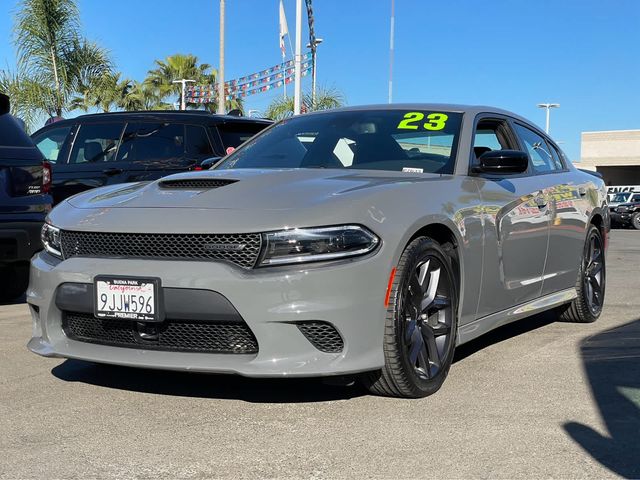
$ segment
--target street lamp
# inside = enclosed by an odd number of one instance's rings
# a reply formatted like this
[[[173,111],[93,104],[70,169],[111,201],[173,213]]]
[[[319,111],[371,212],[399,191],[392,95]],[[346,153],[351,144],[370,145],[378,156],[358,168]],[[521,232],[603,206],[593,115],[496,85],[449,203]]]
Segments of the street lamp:
[[[316,52],[317,46],[323,42],[323,38],[315,38],[313,45],[309,42],[306,46],[307,49],[311,49],[312,53],[312,108],[315,108],[316,98],[316,75],[317,71],[316,64],[316,60],[317,56]]]
[[[194,80],[186,79],[182,79],[180,80],[175,80],[171,82],[174,84],[181,84],[181,103],[180,101],[181,110],[186,110],[186,103],[185,99],[186,93],[186,83],[196,83],[196,81]]]
[[[550,109],[552,108],[556,108],[560,107],[560,104],[556,103],[541,103],[536,105],[540,108],[545,108],[546,110],[546,126],[545,131],[548,135],[549,134],[550,122]]]

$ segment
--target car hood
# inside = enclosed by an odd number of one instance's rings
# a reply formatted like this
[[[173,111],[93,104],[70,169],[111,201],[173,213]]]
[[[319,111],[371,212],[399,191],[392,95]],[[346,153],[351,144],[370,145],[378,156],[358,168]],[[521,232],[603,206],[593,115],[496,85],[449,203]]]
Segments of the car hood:
[[[137,183],[109,186],[79,194],[58,205],[50,214],[50,222],[63,229],[83,231],[140,232],[243,233],[274,230],[294,226],[303,227],[359,223],[376,230],[384,223],[393,218],[397,222],[413,218],[406,212],[412,208],[422,212],[427,202],[437,211],[444,211],[451,192],[459,188],[460,180],[453,176],[358,170],[303,169],[291,170],[267,170],[240,169],[186,173],[170,176],[151,183]],[[216,188],[201,189],[185,188],[167,188],[162,182],[206,180],[232,182]],[[430,198],[425,198],[425,183],[429,184]]]
[[[278,210],[290,210],[365,197],[374,191],[383,191],[403,185],[440,179],[440,175],[419,175],[401,172],[385,172],[365,170],[356,171],[352,170],[313,169],[273,170],[243,169],[199,172],[172,175],[151,183],[139,183],[110,186],[80,194],[67,200],[73,207],[83,209],[122,208],[168,208]],[[219,180],[223,185],[212,188],[194,188],[187,183],[202,180]],[[171,188],[167,188],[166,182],[174,183]]]

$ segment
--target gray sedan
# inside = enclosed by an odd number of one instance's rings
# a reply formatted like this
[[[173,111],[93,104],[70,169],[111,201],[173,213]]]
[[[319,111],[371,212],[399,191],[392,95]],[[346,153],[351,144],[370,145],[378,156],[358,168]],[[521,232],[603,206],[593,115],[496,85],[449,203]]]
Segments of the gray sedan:
[[[110,186],[82,193],[63,202],[51,212],[42,233],[45,250],[33,258],[27,298],[33,318],[33,336],[27,347],[41,355],[148,368],[231,373],[258,377],[356,375],[373,393],[417,398],[437,392],[448,373],[456,347],[494,328],[552,308],[562,320],[594,322],[602,312],[605,290],[605,255],[609,224],[605,187],[601,179],[577,170],[554,141],[525,119],[495,108],[428,104],[357,107],[309,114],[284,120],[258,134],[210,170],[169,176],[154,182]]]

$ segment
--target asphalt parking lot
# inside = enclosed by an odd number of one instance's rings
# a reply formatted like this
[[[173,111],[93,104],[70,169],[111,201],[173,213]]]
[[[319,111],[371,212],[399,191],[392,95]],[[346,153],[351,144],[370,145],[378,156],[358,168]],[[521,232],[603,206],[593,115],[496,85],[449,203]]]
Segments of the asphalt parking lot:
[[[32,327],[23,302],[0,306],[0,478],[207,478],[302,477],[306,478],[415,477],[475,478],[558,477],[567,478],[640,477],[640,278],[640,231],[613,230],[608,258],[608,284],[604,314],[595,324],[579,325],[554,322],[548,313],[500,329],[459,349],[454,364],[442,390],[433,397],[415,401],[372,397],[356,386],[327,385],[318,380],[259,380],[231,377],[132,369],[37,357],[25,348]]]

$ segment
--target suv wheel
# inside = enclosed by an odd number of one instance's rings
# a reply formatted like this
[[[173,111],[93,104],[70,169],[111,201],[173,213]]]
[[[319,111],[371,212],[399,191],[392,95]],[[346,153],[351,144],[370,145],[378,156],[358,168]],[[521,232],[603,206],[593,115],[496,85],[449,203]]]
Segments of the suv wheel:
[[[637,212],[632,215],[630,223],[636,230],[640,230],[640,212]]]
[[[390,294],[385,325],[383,345],[385,364],[382,370],[365,374],[362,380],[372,393],[380,395],[413,398],[425,397],[434,393],[440,388],[447,375],[453,359],[457,329],[457,287],[450,257],[438,243],[427,237],[420,237],[410,243],[401,256]]]

